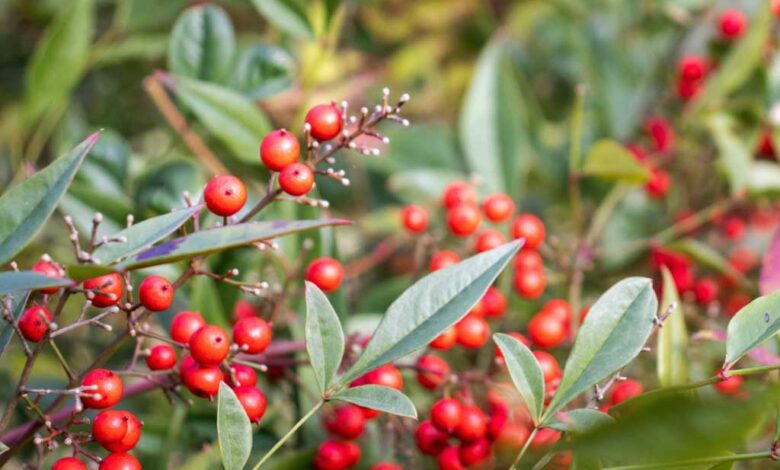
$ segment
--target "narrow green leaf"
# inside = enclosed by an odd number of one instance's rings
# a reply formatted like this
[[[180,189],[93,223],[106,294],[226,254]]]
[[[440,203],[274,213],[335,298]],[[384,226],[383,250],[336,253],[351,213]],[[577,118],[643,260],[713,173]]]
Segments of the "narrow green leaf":
[[[746,183],[747,189],[751,196],[758,197],[762,196],[776,198],[780,195],[780,166],[776,163],[764,161],[754,161],[750,166]]]
[[[193,6],[182,13],[174,25],[168,49],[168,64],[170,71],[176,74],[201,80],[218,82],[225,78],[231,66],[235,49],[235,41],[233,27],[227,14],[218,6],[208,4]]]
[[[1,442],[0,443],[0,455],[4,453],[9,450],[9,447],[5,444]]]
[[[744,286],[749,286],[750,282],[746,279],[744,275],[734,268],[732,264],[725,259],[720,253],[708,245],[698,240],[691,238],[685,238],[666,245],[669,249],[683,253],[689,256],[699,264],[736,280]]]
[[[166,31],[165,33],[153,33],[133,35],[124,38],[112,43],[100,46],[94,46],[92,54],[93,68],[104,67],[131,61],[143,61],[147,62],[156,61],[165,56],[169,46],[169,35]]]
[[[617,180],[630,183],[641,183],[647,180],[649,176],[649,172],[646,167],[640,164],[637,160],[624,146],[613,140],[605,139],[597,142],[593,145],[586,156],[582,170],[583,174],[610,180]]]
[[[50,216],[65,193],[84,159],[100,135],[96,132],[64,156],[56,160],[47,167],[12,188],[0,197],[0,264],[5,264],[17,254],[30,242]]]
[[[320,388],[320,392],[324,394],[331,385],[341,363],[344,352],[344,334],[338,316],[326,296],[316,285],[306,281],[305,285],[306,307],[306,314],[305,335],[307,352],[317,381]]]
[[[345,384],[367,372],[425,346],[442,332],[460,320],[478,301],[522,245],[522,241],[515,241],[471,257],[455,265],[434,272],[421,279],[403,293],[388,309],[362,354],[338,383]]]
[[[213,253],[306,230],[328,226],[349,224],[349,221],[338,219],[318,219],[316,220],[284,221],[267,221],[238,224],[204,230],[159,244],[134,255],[115,265],[117,271],[133,270],[145,267],[170,263],[200,255]]]
[[[9,294],[13,297],[11,308],[11,314],[14,320],[18,319],[24,310],[28,300],[30,293],[29,291],[20,291]],[[13,334],[13,329],[7,321],[3,320],[0,323],[0,357],[9,343]]]
[[[72,265],[66,267],[67,276],[76,281],[82,281],[91,278],[115,272],[114,268],[106,266],[93,265],[87,264],[78,264]]]
[[[533,420],[534,424],[538,424],[541,417],[544,405],[544,379],[542,371],[533,353],[517,339],[505,334],[500,333],[493,335],[494,341],[498,346],[503,355],[507,367],[514,384],[526,405]]]
[[[548,424],[548,427],[564,432],[575,433],[582,433],[591,432],[602,426],[608,425],[616,421],[612,416],[594,409],[584,408],[579,408],[559,413],[557,417]]]
[[[652,330],[658,302],[650,279],[638,277],[630,277],[616,283],[593,304],[579,332],[564,369],[562,380],[553,399],[545,413],[548,418],[582,393],[621,369],[640,353]]]
[[[222,382],[219,387],[217,410],[217,429],[219,445],[223,464],[226,470],[242,470],[248,459],[252,448],[252,428],[248,417],[241,404],[233,391],[226,383]]]
[[[268,119],[252,100],[230,89],[215,84],[203,82],[179,76],[169,76],[173,91],[179,98],[197,117],[204,126],[218,139],[242,162],[259,165],[259,142],[272,128]]]
[[[31,271],[11,271],[0,273],[0,295],[8,294],[17,291],[21,291],[34,290],[51,287],[66,287],[72,285],[73,281],[67,278],[56,278],[47,276]]]
[[[657,339],[657,375],[661,386],[666,387],[688,383],[689,377],[687,352],[688,342],[688,335],[682,307],[674,280],[667,268],[663,266],[662,270],[663,284],[663,292],[659,315],[663,313],[674,303],[675,306],[658,332]]]
[[[267,21],[283,31],[301,39],[314,39],[314,33],[311,25],[302,6],[295,0],[250,0],[260,15],[264,17]]]
[[[733,194],[739,193],[747,186],[749,171],[751,166],[752,156],[751,152],[737,135],[733,128],[733,120],[725,114],[717,114],[708,119],[707,123],[718,150],[719,156],[719,163],[729,182],[730,189]]]
[[[346,401],[364,407],[401,416],[417,419],[417,413],[413,403],[406,395],[392,388],[378,385],[365,385],[355,387],[347,388],[330,398],[334,400]]]
[[[96,249],[93,254],[99,264],[111,264],[125,257],[136,253],[142,249],[146,248],[176,231],[180,227],[203,207],[199,205],[144,220],[114,235],[114,237],[123,237],[128,241],[116,243],[107,243]]]
[[[731,367],[745,354],[773,336],[780,330],[780,290],[767,295],[757,298],[737,312],[737,313],[730,321],[727,329],[725,367]]]

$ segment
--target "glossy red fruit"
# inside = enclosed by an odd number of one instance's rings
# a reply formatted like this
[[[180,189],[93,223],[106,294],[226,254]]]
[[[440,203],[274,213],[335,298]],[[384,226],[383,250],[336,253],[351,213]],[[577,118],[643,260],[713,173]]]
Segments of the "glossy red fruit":
[[[651,169],[650,177],[645,184],[646,191],[649,196],[655,199],[661,199],[666,195],[671,185],[671,180],[669,175],[664,169]]]
[[[752,301],[751,297],[746,294],[738,292],[735,292],[727,297],[727,298],[724,302],[724,310],[727,316],[730,318],[734,316],[744,307]]]
[[[434,253],[430,261],[429,270],[432,272],[442,269],[460,262],[460,257],[454,252],[447,250],[442,250]]]
[[[460,459],[458,446],[449,446],[438,455],[437,464],[439,470],[464,470],[465,468]]]
[[[426,455],[438,455],[444,450],[448,443],[449,436],[444,432],[435,427],[430,420],[423,420],[418,426],[415,432],[415,441],[420,452]]]
[[[532,351],[543,373],[544,382],[548,384],[561,377],[561,371],[557,360],[549,353],[542,351]]]
[[[702,305],[706,305],[717,299],[719,292],[719,287],[717,282],[714,278],[704,277],[696,281],[693,288],[693,291],[697,302]]]
[[[701,81],[688,81],[680,80],[677,84],[677,93],[680,99],[684,101],[689,101],[698,95],[701,90],[703,86]]]
[[[307,267],[305,275],[306,280],[315,284],[324,292],[331,292],[337,290],[340,286],[344,277],[344,269],[340,262],[332,258],[323,257],[313,260]]]
[[[561,433],[551,428],[541,428],[531,441],[530,448],[535,451],[539,451],[550,447],[556,443],[561,438]]]
[[[510,422],[503,427],[495,439],[495,446],[497,451],[501,453],[508,452],[516,453],[524,446],[530,435],[530,433],[526,427]]]
[[[267,404],[266,398],[262,391],[253,386],[240,386],[233,389],[246,414],[251,422],[259,422],[265,412]]]
[[[741,391],[743,380],[743,376],[731,376],[727,378],[715,383],[714,387],[718,393],[725,395],[733,395],[737,394]]]
[[[75,457],[66,457],[58,459],[51,468],[51,470],[87,470],[86,465],[82,461]]]
[[[191,337],[189,341],[190,354],[195,361],[203,365],[215,365],[219,364],[227,358],[230,350],[230,342],[227,335],[223,329],[214,325],[205,325],[195,332]]]
[[[463,441],[472,441],[486,436],[488,420],[485,414],[481,409],[474,405],[468,404],[464,404],[462,407],[461,417],[460,422],[454,433]]]
[[[238,299],[234,305],[231,319],[233,323],[235,323],[244,318],[257,316],[257,311],[253,303],[246,299]]]
[[[531,347],[531,342],[523,335],[519,333],[515,332],[506,333],[506,334],[518,340],[524,345],[529,348]],[[495,348],[495,356],[496,360],[500,365],[504,365],[504,359],[503,354],[497,345]]]
[[[643,393],[644,389],[641,383],[635,380],[629,379],[615,383],[610,394],[609,401],[613,406],[640,395]]]
[[[99,466],[99,470],[143,470],[137,459],[131,455],[126,453],[112,453],[101,461]]]
[[[524,249],[518,252],[515,258],[515,266],[518,271],[541,271],[543,268],[543,262],[542,258],[537,251]]]
[[[200,313],[192,311],[183,311],[176,315],[173,319],[171,324],[170,333],[171,338],[179,343],[188,344],[192,335],[206,324],[204,319]]]
[[[148,310],[154,312],[158,312],[166,310],[171,306],[174,296],[174,289],[171,283],[165,277],[157,275],[153,275],[145,278],[141,283],[139,287],[139,300],[142,306]]]
[[[528,325],[528,334],[531,340],[538,346],[545,349],[555,347],[561,344],[565,341],[568,334],[567,324],[562,321],[556,316],[543,310],[532,318]]]
[[[85,290],[94,291],[94,296],[91,303],[98,308],[109,307],[118,303],[121,299],[124,289],[124,284],[121,275],[117,273],[112,273],[86,280],[83,284]]]
[[[306,165],[302,163],[294,163],[284,167],[279,174],[279,184],[282,190],[286,193],[293,196],[301,196],[307,194],[312,188],[314,184],[314,175],[311,169]]]
[[[474,252],[481,253],[496,248],[507,242],[506,241],[506,237],[499,231],[494,229],[485,229],[477,235],[474,245]]]
[[[459,454],[460,460],[463,465],[470,466],[476,464],[485,460],[489,457],[491,449],[491,445],[487,438],[481,438],[468,442],[462,443],[459,448]]]
[[[234,363],[230,365],[232,373],[227,376],[227,384],[233,388],[243,386],[247,386],[254,387],[257,383],[257,374],[251,367],[241,364]],[[235,382],[233,378],[233,377],[235,377]]]
[[[448,380],[450,372],[450,367],[444,359],[432,354],[421,355],[416,364],[417,368],[417,379],[421,386],[427,389],[433,390],[437,388]]]
[[[481,214],[476,205],[470,204],[462,204],[448,210],[446,222],[450,230],[454,235],[463,237],[471,235],[479,228],[481,221]]]
[[[53,318],[50,312],[44,306],[36,305],[26,309],[19,319],[18,325],[23,337],[28,341],[38,343],[45,335]]]
[[[457,343],[458,335],[457,330],[455,326],[449,328],[442,333],[429,344],[430,347],[437,350],[448,350],[452,348]]]
[[[118,375],[111,371],[106,369],[94,369],[85,375],[81,383],[81,387],[89,387],[84,393],[87,394],[81,398],[83,403],[86,408],[100,409],[114,406],[120,401],[123,395],[123,384],[121,379]]]
[[[126,452],[134,448],[140,438],[142,428],[142,424],[132,413],[125,411],[119,411],[123,419],[126,423],[126,432],[120,439],[102,442],[98,441],[105,449],[111,452]]]
[[[181,372],[182,381],[187,389],[196,396],[204,398],[210,398],[216,395],[219,390],[219,385],[224,379],[224,375],[218,366],[210,365],[198,365],[195,360],[188,356],[182,361]]]
[[[496,193],[488,196],[483,200],[482,207],[484,213],[487,219],[493,222],[503,222],[509,219],[514,212],[515,208],[515,205],[512,199],[507,195],[503,193]]]
[[[263,352],[268,346],[272,339],[272,331],[270,325],[264,320],[258,317],[248,317],[240,320],[234,325],[232,333],[234,343],[238,344],[244,352],[251,354],[257,354]]]
[[[412,233],[422,233],[427,229],[429,221],[429,216],[427,210],[421,206],[413,204],[405,206],[402,213],[402,222],[406,230]]]
[[[541,246],[545,239],[546,231],[544,224],[538,217],[532,214],[520,214],[513,220],[511,230],[514,239],[524,238],[526,243],[522,246],[524,250],[534,250]]]
[[[92,423],[91,429],[93,439],[100,444],[111,443],[121,441],[127,433],[128,427],[128,419],[122,411],[112,410],[104,410],[97,414]]]
[[[41,260],[34,265],[31,269],[32,271],[45,276],[55,278],[62,278],[64,275],[64,271],[58,264],[51,261]],[[47,294],[53,294],[58,292],[59,288],[55,287],[40,289],[40,292]]]
[[[722,37],[728,40],[733,40],[741,36],[745,30],[747,22],[744,13],[737,9],[729,8],[722,12],[719,18],[719,26]]]
[[[311,126],[311,135],[316,139],[322,141],[333,139],[341,132],[343,123],[341,111],[335,103],[317,105],[311,108],[308,112],[305,118],[305,122]]]
[[[454,432],[460,424],[463,413],[463,406],[457,399],[451,398],[444,398],[435,402],[432,406],[429,414],[431,423],[439,430],[448,433]]]
[[[675,137],[674,131],[668,120],[660,116],[652,116],[645,121],[645,129],[650,138],[653,143],[653,150],[659,152],[665,152],[671,149],[674,143]]]
[[[544,272],[540,270],[536,271],[516,271],[514,278],[514,286],[517,293],[521,296],[528,299],[536,299],[543,293],[546,286],[546,278]]]
[[[362,435],[365,427],[365,418],[361,409],[357,406],[349,404],[336,406],[330,413],[323,416],[323,423],[326,430],[331,433],[339,437],[346,439],[356,439]]]
[[[771,133],[767,131],[763,131],[760,136],[756,149],[757,156],[764,157],[770,159],[774,158],[776,154],[772,137]],[[780,4],[780,0],[778,0],[777,4]]]
[[[370,470],[403,470],[402,466],[398,464],[387,462],[379,462],[370,467]]]
[[[709,66],[706,58],[695,55],[686,55],[680,61],[678,67],[679,75],[682,80],[688,82],[696,82],[705,78],[708,72]]]
[[[458,344],[465,348],[474,349],[481,347],[486,343],[490,335],[490,327],[486,320],[479,316],[469,314],[456,324],[457,338]]]
[[[472,185],[462,181],[456,181],[448,184],[444,189],[442,201],[445,208],[450,209],[464,204],[475,205],[477,202],[477,194]]]
[[[316,470],[344,470],[348,468],[350,459],[346,449],[341,442],[333,440],[327,440],[321,444],[318,448],[313,461],[313,465]]]
[[[567,325],[570,323],[572,314],[570,306],[568,302],[562,299],[551,299],[544,304],[542,311],[552,316]]]
[[[745,222],[741,219],[737,217],[728,217],[725,221],[723,226],[723,230],[724,234],[728,239],[733,240],[738,240],[744,237],[746,230],[746,226]]]
[[[204,200],[209,211],[217,215],[225,217],[231,216],[241,210],[246,202],[247,198],[247,192],[245,187],[241,180],[234,176],[230,175],[219,175],[212,178],[207,184],[204,190]]]
[[[360,448],[355,442],[349,441],[343,441],[341,443],[347,456],[348,466],[352,467],[358,464],[360,460],[362,453]]]
[[[380,385],[393,388],[399,391],[403,389],[403,377],[400,371],[396,367],[391,364],[386,364],[369,372],[363,376],[366,384]]]
[[[269,170],[275,171],[279,171],[288,165],[297,162],[300,156],[300,147],[299,142],[296,136],[290,132],[284,129],[278,129],[267,134],[261,142],[260,152],[260,156],[263,163]]]
[[[747,273],[757,266],[759,259],[756,253],[749,247],[742,245],[743,246],[738,246],[729,254],[728,259],[730,265],[740,273],[745,274]]]
[[[484,308],[484,316],[491,318],[496,318],[502,316],[506,310],[508,302],[503,293],[497,287],[489,287],[481,301]]]
[[[150,349],[149,354],[146,358],[146,363],[149,369],[157,371],[160,370],[167,370],[171,369],[176,365],[177,359],[177,354],[175,349],[171,346],[167,344],[159,344],[154,346]]]

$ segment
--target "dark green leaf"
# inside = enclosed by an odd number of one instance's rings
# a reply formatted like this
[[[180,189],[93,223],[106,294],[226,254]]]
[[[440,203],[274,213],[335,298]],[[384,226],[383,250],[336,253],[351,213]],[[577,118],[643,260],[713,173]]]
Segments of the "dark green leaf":
[[[748,177],[752,159],[751,153],[734,131],[732,119],[728,116],[723,114],[716,114],[707,121],[709,128],[718,150],[720,167],[727,177],[732,194],[740,193],[748,184]]]
[[[643,183],[649,176],[649,172],[645,166],[641,165],[633,155],[622,145],[615,141],[605,139],[595,143],[586,156],[582,170],[583,174],[610,180],[618,180],[630,183]]]
[[[667,267],[662,267],[663,283],[663,294],[659,312],[664,313],[672,304],[676,305],[665,321],[657,336],[657,374],[660,385],[665,387],[687,383],[689,379],[687,351],[688,343],[688,335],[683,311],[675,283]]]
[[[58,278],[50,277],[31,271],[10,271],[0,273],[0,295],[8,294],[17,291],[34,290],[51,287],[66,287],[72,285],[73,281],[67,278]]]
[[[311,25],[302,6],[296,0],[251,0],[260,15],[264,17],[267,21],[285,32],[302,39],[314,39],[314,33]]]
[[[500,333],[493,336],[494,341],[498,346],[503,355],[507,367],[513,382],[520,394],[523,401],[526,405],[533,420],[534,424],[538,424],[541,417],[544,405],[544,377],[538,362],[532,352],[527,347],[514,337]]]
[[[607,414],[594,409],[584,408],[579,408],[559,413],[554,420],[549,423],[548,427],[564,432],[575,433],[581,433],[590,432],[601,427],[612,423],[615,421],[613,417]]]
[[[745,354],[773,336],[780,330],[780,290],[767,295],[757,298],[737,312],[737,313],[730,321],[727,329],[725,366],[731,367]]]
[[[332,397],[333,400],[340,400],[349,402],[364,407],[401,416],[417,419],[417,413],[413,403],[406,395],[392,388],[378,385],[364,385],[344,389]]]
[[[324,394],[332,383],[339,368],[344,352],[344,334],[338,316],[324,293],[315,285],[307,281],[305,286],[306,306],[306,321],[305,328],[306,346],[313,371],[320,388],[320,392]]]
[[[0,264],[4,264],[10,260],[29,243],[53,212],[70,184],[84,159],[100,135],[95,133],[64,156],[56,160],[47,167],[12,188],[0,197]]]
[[[92,265],[86,264],[69,265],[66,269],[68,277],[69,277],[75,281],[81,281],[95,277],[115,272],[113,268],[105,266]]]
[[[12,293],[11,314],[15,322],[25,309],[30,293],[29,291],[20,291]],[[0,357],[9,343],[13,334],[13,329],[9,323],[4,320],[0,320]]]
[[[168,64],[170,71],[176,74],[201,80],[219,82],[225,77],[232,63],[235,47],[235,41],[233,27],[227,14],[218,6],[207,4],[193,6],[185,11],[177,20],[172,32],[168,50]]]
[[[285,50],[277,46],[261,44],[256,44],[240,52],[231,81],[233,87],[243,92],[252,98],[258,100],[274,95],[292,86],[296,66],[293,57]]]
[[[219,387],[217,410],[217,428],[219,444],[223,464],[226,470],[242,470],[248,459],[252,448],[252,428],[248,417],[241,404],[233,391],[226,383],[222,382]]]

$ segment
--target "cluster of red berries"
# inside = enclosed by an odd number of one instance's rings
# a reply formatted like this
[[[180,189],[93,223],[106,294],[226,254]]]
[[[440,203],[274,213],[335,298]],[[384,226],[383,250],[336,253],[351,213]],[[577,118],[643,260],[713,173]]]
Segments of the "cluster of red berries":
[[[629,144],[627,148],[638,162],[648,169],[650,176],[645,185],[645,191],[652,199],[661,199],[665,197],[671,186],[671,176],[662,166],[666,161],[675,139],[675,133],[669,122],[661,116],[652,116],[645,121],[644,128],[647,143],[637,142]]]

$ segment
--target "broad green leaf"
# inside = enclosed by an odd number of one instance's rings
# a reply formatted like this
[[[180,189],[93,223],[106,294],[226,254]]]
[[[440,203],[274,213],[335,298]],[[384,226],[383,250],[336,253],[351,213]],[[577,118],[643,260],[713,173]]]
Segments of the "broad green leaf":
[[[250,421],[240,402],[233,391],[226,383],[222,382],[219,387],[217,410],[217,429],[219,445],[223,464],[226,470],[242,470],[248,459],[252,448],[252,430]]]
[[[0,295],[8,294],[17,291],[36,290],[51,287],[66,287],[72,285],[73,281],[67,278],[58,278],[50,277],[31,271],[10,271],[0,273]]]
[[[780,290],[767,295],[757,298],[737,312],[737,313],[730,321],[727,329],[725,367],[731,367],[745,354],[773,336],[780,330]]]
[[[327,226],[348,224],[350,222],[339,219],[318,219],[316,220],[284,221],[267,221],[238,224],[204,230],[182,237],[171,240],[152,247],[130,257],[115,266],[117,271],[133,270],[145,267],[169,263],[201,255],[213,253],[301,231]]]
[[[169,34],[167,33],[155,33],[132,35],[106,45],[94,47],[92,52],[93,68],[109,66],[131,61],[156,61],[165,56],[169,46]]]
[[[12,297],[11,310],[11,314],[14,320],[18,319],[24,310],[28,300],[30,293],[29,291],[20,291],[10,294]],[[0,357],[9,343],[13,334],[13,329],[9,323],[3,319],[0,319]],[[0,446],[3,444],[0,441]]]
[[[316,285],[306,281],[305,285],[306,307],[306,318],[305,329],[306,347],[310,362],[322,394],[330,387],[341,363],[344,352],[344,334],[338,316],[326,296]]]
[[[177,20],[172,30],[170,42],[168,46],[168,66],[172,73],[201,80],[219,82],[226,76],[231,66],[235,49],[235,41],[233,27],[227,14],[218,6],[207,4],[193,6],[185,11]]]
[[[580,329],[564,369],[563,376],[553,399],[545,413],[545,417],[551,416],[579,395],[616,372],[629,363],[643,348],[652,330],[658,302],[650,279],[638,277],[630,277],[616,283],[594,303]]]
[[[181,100],[197,117],[205,127],[229,149],[241,162],[259,165],[260,161],[258,156],[260,140],[273,128],[268,119],[252,100],[230,89],[215,84],[203,82],[178,76],[169,76],[174,92]]]
[[[127,242],[108,243],[101,246],[93,252],[93,257],[97,259],[98,264],[111,264],[127,256],[134,254],[173,233],[195,214],[203,208],[199,205],[144,220],[112,236],[124,237]]]
[[[559,413],[557,417],[548,424],[548,427],[564,432],[575,433],[581,433],[590,432],[603,426],[613,423],[615,420],[612,416],[594,409],[584,408],[579,408]]]
[[[78,264],[72,265],[66,267],[67,276],[76,281],[82,281],[91,278],[115,272],[115,269],[111,267],[105,266],[86,264]]]
[[[347,388],[334,395],[331,399],[345,401],[364,407],[401,416],[417,419],[417,413],[413,403],[407,396],[397,390],[389,387],[377,385],[364,385],[360,386]]]
[[[776,198],[780,195],[780,166],[776,163],[764,161],[754,161],[751,165],[747,177],[747,189],[751,196],[758,197],[762,196]]]
[[[673,303],[676,305],[664,322],[657,335],[657,362],[656,367],[658,379],[661,386],[665,387],[684,384],[688,382],[689,377],[687,351],[688,343],[688,335],[683,311],[675,283],[670,273],[666,267],[662,267],[663,287],[663,292],[659,315],[664,313]]]
[[[70,184],[84,159],[99,137],[99,133],[95,133],[64,156],[56,160],[47,167],[13,187],[0,197],[0,264],[5,264],[17,254],[30,242],[53,212]]]
[[[277,46],[262,44],[255,44],[241,52],[237,59],[231,79],[231,83],[233,87],[243,92],[252,98],[258,100],[274,95],[292,86],[296,66],[294,58],[285,50]]]
[[[312,27],[301,3],[295,0],[251,0],[253,5],[261,16],[269,22],[281,30],[298,38],[305,39],[314,39],[314,33]]]
[[[499,333],[492,337],[502,353],[508,370],[514,384],[526,405],[533,420],[534,424],[538,424],[544,407],[544,379],[542,371],[533,353],[517,339],[505,334]]]
[[[632,183],[641,183],[647,180],[649,176],[649,172],[646,167],[639,163],[635,157],[622,145],[612,140],[605,139],[597,142],[592,146],[585,158],[582,170],[583,174],[610,180],[617,180]]]
[[[62,2],[52,23],[47,29],[42,40],[37,46],[25,74],[26,84],[25,109],[27,122],[31,124],[39,118],[50,106],[66,101],[84,73],[87,63],[95,18],[94,5],[92,0],[74,0],[69,2]]]
[[[760,294],[765,295],[780,289],[780,229],[777,229],[774,234],[769,246],[765,251],[762,257],[761,269],[759,279],[759,288]]]
[[[363,353],[339,382],[345,384],[367,372],[425,346],[442,332],[460,320],[476,304],[521,246],[522,241],[514,241],[484,253],[473,256],[455,265],[433,272],[418,281],[408,289],[391,305],[373,334]]]
[[[728,116],[723,114],[717,114],[708,119],[707,123],[718,150],[720,167],[727,177],[732,194],[736,194],[746,188],[752,159],[751,153],[734,131],[732,119]]]
[[[666,245],[669,249],[683,253],[691,257],[698,264],[702,265],[736,280],[743,285],[750,286],[744,275],[737,270],[717,251],[708,245],[698,240],[691,238],[685,238]]]

